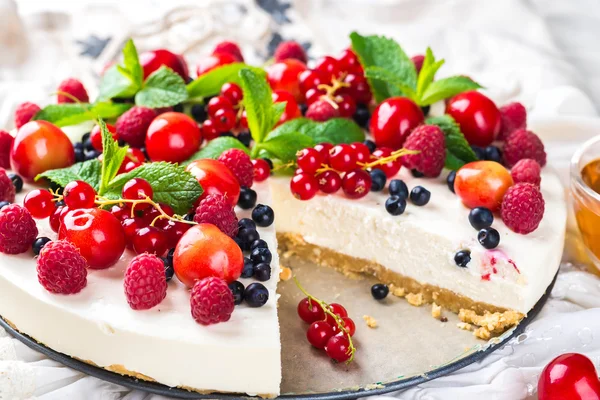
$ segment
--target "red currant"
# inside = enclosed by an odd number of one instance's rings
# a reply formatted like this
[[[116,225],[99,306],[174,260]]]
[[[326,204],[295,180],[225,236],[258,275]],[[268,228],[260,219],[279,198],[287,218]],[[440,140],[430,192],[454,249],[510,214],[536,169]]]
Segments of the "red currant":
[[[210,99],[207,105],[207,110],[209,117],[213,117],[218,110],[225,109],[234,111],[233,103],[226,97],[222,95],[216,96]]]
[[[152,187],[149,182],[144,179],[140,178],[133,178],[125,183],[122,190],[122,198],[129,200],[142,200],[146,198],[153,199],[153,191]],[[136,204],[136,210],[138,207]]]
[[[166,214],[171,217],[172,216],[175,214],[173,208],[167,204],[161,203],[159,205],[165,214]]]
[[[228,109],[221,109],[216,111],[212,119],[216,130],[222,133],[232,130],[236,125],[236,115],[235,111]]]
[[[307,70],[302,72],[299,76],[300,88],[302,92],[306,93],[310,89],[316,88],[320,85],[329,83],[329,77],[327,74],[320,71],[311,70]]]
[[[342,187],[344,192],[347,197],[354,199],[358,199],[363,197],[367,195],[371,189],[372,181],[371,177],[369,173],[361,169],[356,169],[345,174],[342,183]]]
[[[243,92],[241,88],[237,84],[233,83],[225,83],[221,88],[221,96],[225,97],[231,104],[235,106],[243,99]]]
[[[385,174],[387,178],[391,178],[397,174],[400,170],[402,165],[400,159],[396,159],[396,160],[388,162],[384,164],[378,165],[374,168],[382,170]],[[392,149],[386,147],[382,147],[375,150],[372,154],[375,159],[378,159],[390,156],[393,152]]]
[[[54,196],[48,190],[40,189],[35,189],[26,194],[24,201],[24,206],[34,218],[40,219],[44,219],[50,217],[55,210],[55,203],[53,202]]]
[[[316,145],[314,148],[316,150],[322,155],[323,159],[323,163],[324,163],[328,164],[330,160],[330,152],[333,147],[333,144],[327,142],[323,142]]]
[[[295,118],[301,117],[302,115],[297,103],[293,96],[289,92],[277,90],[272,93],[272,99],[274,103],[279,102],[286,102],[286,104],[284,112],[281,116],[279,121],[277,125],[283,124],[283,123]]]
[[[314,197],[317,193],[319,189],[319,184],[317,178],[307,173],[299,173],[292,178],[290,182],[290,188],[292,193],[297,199],[302,200],[308,200]]]
[[[356,142],[349,145],[354,149],[356,155],[357,161],[358,162],[363,163],[367,163],[370,161],[371,155],[369,148],[363,143],[359,142]]]
[[[349,48],[342,51],[342,52],[338,58],[338,62],[341,70],[348,73],[353,74],[362,75],[364,72],[359,60],[357,56],[352,49]]]
[[[350,145],[346,144],[339,144],[330,149],[330,154],[329,161],[332,168],[338,171],[346,172],[356,168],[357,157],[355,151]]]
[[[125,236],[127,248],[133,249],[133,242],[136,232],[143,227],[147,226],[145,222],[139,218],[127,218],[121,222]]]
[[[354,322],[351,318],[347,317],[343,317],[342,319],[345,330],[347,331],[350,336],[354,336],[356,330],[356,326]]]
[[[342,179],[338,173],[331,170],[329,170],[317,175],[319,185],[319,189],[324,193],[330,194],[337,192],[340,188],[342,184]]]
[[[103,148],[101,132],[99,125],[95,125],[90,134],[90,140],[93,147],[98,151],[102,152]],[[115,126],[111,124],[106,124],[107,129],[111,134],[114,140],[118,140],[118,137]]]
[[[130,207],[127,205],[120,206],[118,205],[113,205],[111,208],[110,212],[120,221],[124,221],[126,219],[130,217]]]
[[[177,244],[183,235],[192,225],[180,222],[169,221],[162,229],[165,234],[167,238],[167,248],[174,248]]]
[[[326,94],[325,90],[322,89],[312,88],[310,89],[309,89],[305,92],[306,104],[307,105],[309,106],[319,100],[322,96]]]
[[[501,126],[501,114],[494,102],[480,92],[472,91],[468,91],[460,94],[451,99],[446,106],[446,113],[453,117],[460,127],[469,144],[484,147],[489,145],[494,141],[500,130]]]
[[[424,122],[424,116],[422,111],[418,105],[408,98],[402,97],[395,97],[386,100],[379,104],[372,114],[370,125],[370,131],[378,147],[389,147],[395,150],[400,149],[408,136],[413,129]]]
[[[245,110],[243,110],[238,124],[240,128],[244,129],[248,129],[247,115]]]
[[[202,140],[201,133],[196,122],[190,117],[185,114],[176,112],[167,112],[156,117],[152,122],[148,128],[146,139],[146,149],[150,159],[153,161],[164,161],[176,163],[182,162],[190,158],[198,149]]]
[[[341,304],[335,303],[331,303],[329,306],[329,311],[330,311],[341,318],[347,317],[348,315],[347,310]],[[337,323],[334,318],[333,319],[330,315],[326,315],[326,321],[331,325],[336,327]]]
[[[350,346],[349,341],[346,335],[342,335],[338,336],[332,336],[329,340],[326,345],[326,351],[328,356],[334,360],[338,362],[344,362],[349,360],[351,356]]]
[[[334,58],[330,56],[324,56],[318,60],[313,70],[319,71],[324,74],[328,75],[328,80],[329,82],[340,75],[341,71],[340,65],[338,61]]]
[[[56,207],[49,219],[50,226],[53,231],[57,233],[58,233],[60,227],[61,221],[61,214],[63,210],[64,207],[60,206],[61,207]]]
[[[321,167],[324,162],[322,154],[314,148],[307,148],[300,151],[296,154],[298,167],[308,174],[314,174]]]
[[[269,164],[263,159],[252,159],[252,163],[254,167],[254,180],[258,182],[264,181],[269,177],[271,170]]]
[[[202,136],[208,141],[212,140],[220,136],[220,132],[216,129],[214,122],[210,119],[203,121],[201,132],[202,132]]]
[[[559,356],[554,359],[545,367],[540,375],[538,382],[538,400],[600,400],[600,381],[594,364],[589,358],[582,354],[576,353],[567,353]]]
[[[300,89],[299,82],[299,74],[307,69],[306,65],[301,61],[294,59],[287,59],[280,62],[273,64],[266,68],[268,81],[273,90],[285,90],[292,94],[298,103],[303,102],[304,98],[303,93]]]
[[[73,181],[66,185],[63,194],[65,203],[70,209],[93,208],[95,205],[96,192],[92,186],[83,181],[77,180],[78,181]]]
[[[154,254],[160,257],[164,255],[168,249],[168,241],[166,235],[156,227],[149,226],[139,229],[135,234],[133,240],[133,249],[137,254],[148,253]]]
[[[365,104],[370,104],[372,97],[372,93],[369,85],[367,81],[363,75],[352,74],[348,74],[344,79],[344,83],[350,84],[350,87],[345,87],[340,89],[339,93],[344,94],[348,94],[354,99],[356,103]]]
[[[315,301],[311,300],[307,297],[300,301],[297,307],[297,312],[301,319],[307,323],[312,323],[316,321],[323,321],[325,318],[325,313],[322,307]]]
[[[323,349],[334,334],[334,330],[331,325],[324,321],[316,321],[311,324],[308,329],[306,335],[309,342],[312,346],[319,349]]]
[[[356,104],[354,100],[350,95],[346,94],[342,94],[336,97],[336,101],[338,105],[338,110],[341,117],[352,118],[356,111]]]

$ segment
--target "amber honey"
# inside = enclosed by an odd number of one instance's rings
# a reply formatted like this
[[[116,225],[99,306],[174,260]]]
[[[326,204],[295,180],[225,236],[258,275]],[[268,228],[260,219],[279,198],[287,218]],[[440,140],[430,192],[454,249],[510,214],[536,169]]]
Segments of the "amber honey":
[[[590,252],[594,255],[596,259],[600,259],[600,202],[594,197],[600,197],[600,158],[587,163],[581,170],[581,178],[586,185],[595,193],[586,193],[587,189],[581,188],[573,188],[573,203],[576,219],[584,242]]]

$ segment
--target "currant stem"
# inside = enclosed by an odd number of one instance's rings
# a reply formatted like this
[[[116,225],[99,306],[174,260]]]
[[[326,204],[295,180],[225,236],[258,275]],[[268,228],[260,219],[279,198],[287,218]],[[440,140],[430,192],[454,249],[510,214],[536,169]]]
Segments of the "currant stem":
[[[410,150],[402,148],[391,153],[389,156],[383,157],[368,163],[356,163],[364,169],[372,168],[379,165],[383,165],[397,160],[399,158],[406,155],[412,155],[421,153],[420,151],[414,150]]]
[[[111,200],[100,196],[96,196],[95,204],[101,207],[112,205],[119,205],[124,203],[128,204],[132,204],[131,211],[131,218],[134,218],[135,207],[139,204],[149,204],[157,210],[160,214],[154,219],[150,225],[153,226],[160,219],[167,219],[174,222],[180,222],[185,223],[191,225],[196,225],[196,222],[190,221],[185,220],[182,216],[176,215],[170,216],[164,212],[160,205],[148,197],[146,197],[143,199],[132,200],[128,199],[119,199]]]

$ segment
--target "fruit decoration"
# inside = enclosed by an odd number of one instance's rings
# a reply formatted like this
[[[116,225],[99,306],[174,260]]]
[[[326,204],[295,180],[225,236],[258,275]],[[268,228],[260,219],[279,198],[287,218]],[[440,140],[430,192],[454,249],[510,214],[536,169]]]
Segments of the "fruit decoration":
[[[574,353],[567,353],[557,357],[546,366],[539,377],[538,386],[538,396],[539,400],[600,400],[600,381],[596,370],[591,360],[582,354]]]

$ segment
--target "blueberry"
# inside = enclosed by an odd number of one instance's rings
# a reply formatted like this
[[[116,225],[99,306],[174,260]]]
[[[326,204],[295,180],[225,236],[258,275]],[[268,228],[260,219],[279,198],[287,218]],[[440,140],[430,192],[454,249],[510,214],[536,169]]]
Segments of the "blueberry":
[[[376,149],[376,145],[374,141],[366,139],[363,143],[364,144],[369,148],[370,153],[373,153]]]
[[[140,149],[144,155],[145,159],[146,160],[150,160],[150,158],[147,151],[146,147],[141,147]]]
[[[371,116],[369,111],[366,105],[361,104],[357,104],[356,110],[353,116],[354,121],[361,127],[366,128],[368,125]]]
[[[403,181],[399,179],[394,179],[390,181],[388,188],[389,194],[393,196],[398,196],[406,198],[408,198],[409,192],[408,193],[408,188],[404,181]]]
[[[244,261],[243,268],[241,275],[242,278],[249,278],[253,276],[254,276],[254,264],[252,260],[248,257],[244,257]]]
[[[456,171],[450,171],[450,172],[447,177],[447,183],[449,190],[453,193],[455,193],[454,184],[456,176]]]
[[[494,161],[500,163],[501,163],[502,159],[502,154],[500,149],[496,146],[489,146],[484,149],[485,156],[485,160]]]
[[[391,196],[386,200],[385,207],[388,213],[394,216],[400,215],[404,213],[406,206],[406,199],[401,196]]]
[[[460,250],[455,254],[454,258],[455,264],[461,267],[467,267],[467,265],[471,260],[470,254],[471,254],[469,250]]]
[[[239,141],[247,147],[250,147],[251,141],[252,138],[250,133],[247,131],[243,131],[245,132],[240,132],[237,137]]]
[[[298,105],[302,115],[304,116],[305,115],[308,108],[308,105],[307,105],[303,103]]]
[[[82,146],[78,148],[76,147],[74,148],[75,162],[78,163],[85,161],[85,156],[84,151]]]
[[[419,171],[415,169],[412,169],[411,172],[412,176],[416,178],[420,178],[424,177],[424,174]]]
[[[250,247],[251,250],[253,250],[257,248],[268,248],[268,244],[264,240],[260,239],[253,241]]]
[[[373,297],[377,300],[381,300],[385,298],[386,298],[389,293],[389,289],[387,285],[380,283],[376,284],[374,284],[371,288],[371,293]]]
[[[84,161],[87,161],[92,160],[98,158],[98,157],[101,153],[96,150],[86,150],[84,153]]]
[[[189,213],[184,216],[184,220],[187,221],[194,221],[195,212],[191,212]]]
[[[264,263],[270,263],[272,260],[272,255],[271,251],[267,248],[255,248],[251,253],[250,257],[255,264]]]
[[[489,227],[493,224],[494,218],[492,213],[488,208],[482,207],[476,207],[470,211],[469,216],[469,221],[472,227],[478,230]]]
[[[473,145],[471,147],[475,154],[478,160],[484,160],[485,158],[485,150],[481,147]]]
[[[268,205],[258,204],[252,212],[252,220],[254,220],[258,226],[267,227],[274,223],[274,213],[271,207],[267,206]]]
[[[167,282],[171,280],[174,274],[173,260],[175,249],[173,248],[168,251],[167,255],[163,259],[165,269],[165,273],[166,279]]]
[[[254,190],[247,187],[241,187],[240,194],[237,205],[243,209],[249,209],[253,208],[256,204],[257,198],[257,194]]]
[[[4,207],[10,204],[8,201],[0,201],[0,210]]]
[[[42,249],[45,245],[51,241],[51,239],[47,237],[39,237],[34,240],[32,247],[33,251],[33,252],[35,256],[39,256],[40,253]]]
[[[95,149],[92,144],[90,137],[88,137],[82,142],[83,144],[84,150],[87,152],[91,151],[95,151]]]
[[[191,109],[191,114],[194,119],[196,122],[201,123],[205,121],[208,117],[208,115],[205,106],[202,104],[194,104]]]
[[[267,303],[269,297],[269,293],[267,289],[263,284],[255,282],[247,286],[244,292],[244,298],[249,307],[261,307]]]
[[[57,208],[60,207],[64,207],[66,204],[64,200],[65,199],[58,201],[55,203],[55,207]]]
[[[84,150],[84,147],[82,142],[78,142],[73,145],[73,146],[75,150],[80,149],[80,150]]]
[[[426,105],[428,106],[422,106],[420,107],[422,111],[424,116],[427,117],[430,111],[430,105]]]
[[[49,184],[49,188],[57,194],[61,195],[63,194],[64,188],[56,183],[52,181]]]
[[[184,110],[184,105],[181,103],[180,103],[173,106],[173,111],[176,112],[182,113]]]
[[[15,188],[16,193],[20,193],[22,191],[23,187],[23,179],[18,175],[14,173],[12,173],[8,174],[8,176],[11,180]]]
[[[238,221],[238,227],[241,229],[251,229],[256,230],[257,227],[255,222],[252,220],[248,218],[243,218]]]
[[[233,239],[234,241],[242,251],[245,246],[245,245],[242,240],[238,237],[234,237]]]
[[[493,249],[497,247],[500,241],[500,237],[499,233],[496,229],[492,228],[484,228],[479,231],[477,237],[478,241],[484,248],[489,249]]]
[[[387,178],[385,174],[382,170],[378,169],[373,169],[370,173],[371,178],[372,182],[371,191],[376,192],[382,191],[385,186]]]
[[[421,186],[415,186],[411,191],[410,195],[410,199],[413,204],[418,206],[422,206],[426,205],[429,201],[431,196],[431,193],[426,189]]]
[[[242,250],[249,250],[252,243],[260,238],[260,234],[254,229],[249,228],[245,228],[238,231],[237,237],[239,240],[240,246]]]
[[[220,137],[235,137],[235,136],[231,131],[227,131],[227,132],[220,133],[219,136]]]
[[[271,276],[271,268],[270,264],[266,263],[260,263],[254,266],[254,275],[255,279],[256,279],[263,282],[269,280]]]
[[[86,132],[88,133],[83,134],[81,140],[82,146],[85,147],[85,142],[89,140],[91,132]]]
[[[273,170],[274,166],[274,165],[271,159],[267,158],[263,158],[263,159],[269,166],[270,170]]]
[[[234,300],[234,305],[238,305],[242,303],[244,299],[244,292],[245,288],[243,284],[238,281],[234,281],[228,284],[228,286],[233,294]]]

